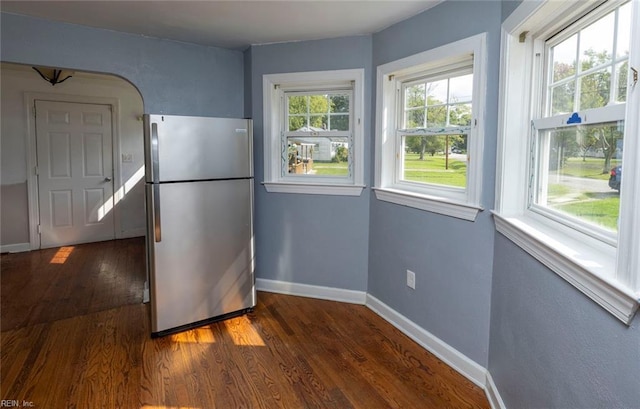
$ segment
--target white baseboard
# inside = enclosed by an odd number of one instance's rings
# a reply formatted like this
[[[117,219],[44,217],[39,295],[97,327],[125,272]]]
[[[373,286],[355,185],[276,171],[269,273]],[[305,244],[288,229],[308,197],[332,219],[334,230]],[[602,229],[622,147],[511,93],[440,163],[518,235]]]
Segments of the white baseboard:
[[[492,409],[506,409],[495,384],[486,368],[480,365],[421,327],[397,312],[373,296],[363,291],[346,290],[337,288],[310,285],[258,278],[256,282],[256,290],[276,293],[330,300],[358,304],[363,304],[448,365],[475,384],[484,390]]]
[[[14,253],[21,252],[30,251],[31,249],[30,243],[19,243],[17,244],[1,245],[0,248],[0,253]]]
[[[487,370],[486,376],[486,380],[485,393],[487,397],[492,409],[507,409],[492,378],[489,372]]]
[[[276,280],[264,279],[256,278],[256,290],[291,295],[328,300],[364,305],[366,300],[366,292],[362,291],[349,290],[330,287],[319,286],[287,282]]]
[[[397,312],[370,294],[367,294],[366,306],[375,312],[402,332],[462,375],[481,388],[486,389],[487,371],[486,369],[424,329]]]

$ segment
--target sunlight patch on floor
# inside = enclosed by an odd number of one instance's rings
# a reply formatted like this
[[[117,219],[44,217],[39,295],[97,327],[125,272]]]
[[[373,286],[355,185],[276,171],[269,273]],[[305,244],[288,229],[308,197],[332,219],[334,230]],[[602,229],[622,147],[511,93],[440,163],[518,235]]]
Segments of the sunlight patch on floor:
[[[209,327],[197,328],[171,335],[171,342],[183,343],[206,344],[211,344],[215,342],[215,338],[213,333]]]
[[[228,334],[232,339],[235,345],[242,346],[266,346],[263,340],[246,316],[224,321]]]
[[[61,247],[52,258],[50,261],[50,264],[64,264],[71,253],[74,249],[74,247],[72,246],[69,246],[65,247]]]

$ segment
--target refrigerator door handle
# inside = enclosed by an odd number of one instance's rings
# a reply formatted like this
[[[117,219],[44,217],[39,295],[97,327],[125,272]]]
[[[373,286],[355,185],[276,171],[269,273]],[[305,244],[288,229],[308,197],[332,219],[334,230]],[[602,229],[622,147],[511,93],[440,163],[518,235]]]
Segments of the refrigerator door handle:
[[[153,196],[152,200],[153,204],[154,220],[154,230],[155,242],[161,242],[162,239],[161,234],[161,222],[160,199],[160,184],[153,184]]]
[[[158,127],[158,123],[151,123],[151,145],[152,167],[152,182],[156,184],[159,183],[159,152]]]

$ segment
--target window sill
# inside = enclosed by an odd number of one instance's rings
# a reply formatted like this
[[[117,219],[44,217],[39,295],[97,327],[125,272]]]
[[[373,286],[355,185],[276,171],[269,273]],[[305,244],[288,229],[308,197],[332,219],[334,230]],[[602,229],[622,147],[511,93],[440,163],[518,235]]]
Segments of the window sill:
[[[294,183],[272,182],[262,182],[267,192],[272,193],[285,193],[304,194],[327,195],[352,196],[360,196],[365,186],[363,185],[329,185],[305,183]]]
[[[527,216],[505,217],[493,212],[497,231],[502,234],[586,295],[628,326],[638,309],[640,296],[621,283],[610,277],[616,268],[616,262],[615,251],[608,251],[591,246],[582,240],[562,235],[537,221]]]
[[[456,202],[442,198],[430,196],[387,188],[374,188],[376,199],[431,212],[469,221],[475,221],[477,214],[482,208],[468,204]]]

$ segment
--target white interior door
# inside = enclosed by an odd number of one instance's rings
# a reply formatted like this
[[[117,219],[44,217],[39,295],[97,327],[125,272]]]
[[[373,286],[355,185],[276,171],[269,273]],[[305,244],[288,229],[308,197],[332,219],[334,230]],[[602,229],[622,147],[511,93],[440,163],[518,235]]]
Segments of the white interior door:
[[[112,118],[110,105],[87,104],[36,100],[36,132],[41,248],[115,239],[113,208]]]

